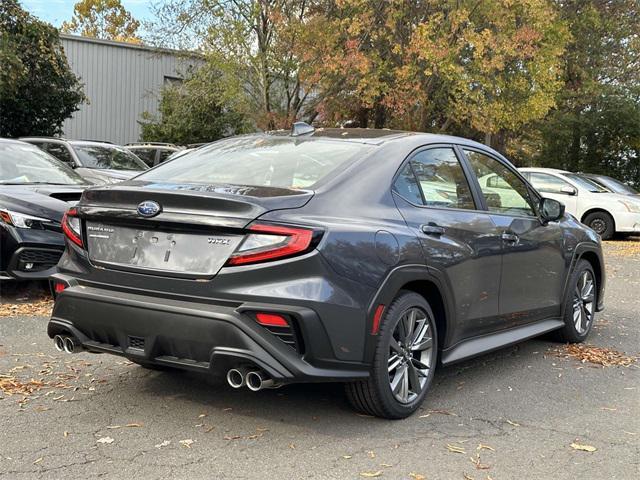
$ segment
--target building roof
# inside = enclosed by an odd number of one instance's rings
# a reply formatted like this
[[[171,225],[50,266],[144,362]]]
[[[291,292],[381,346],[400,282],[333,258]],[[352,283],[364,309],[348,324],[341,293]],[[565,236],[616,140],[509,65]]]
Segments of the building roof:
[[[98,44],[103,45],[122,48],[142,50],[154,53],[164,53],[174,55],[188,56],[202,59],[204,57],[202,53],[194,51],[180,50],[156,47],[148,45],[104,39],[82,36],[66,34],[61,33],[60,38],[64,40]]]

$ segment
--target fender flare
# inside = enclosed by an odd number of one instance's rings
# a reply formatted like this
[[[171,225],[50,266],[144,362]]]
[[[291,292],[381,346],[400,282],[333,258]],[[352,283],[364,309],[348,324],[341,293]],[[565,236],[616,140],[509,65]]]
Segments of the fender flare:
[[[367,364],[372,361],[375,351],[377,334],[371,334],[377,305],[385,305],[385,310],[405,284],[417,281],[427,281],[433,284],[439,291],[444,308],[444,320],[448,337],[452,331],[451,326],[455,317],[455,309],[450,287],[441,272],[421,264],[407,264],[393,268],[386,276],[381,283],[369,304],[367,309],[366,336],[364,355],[364,360]],[[447,344],[447,338],[440,338],[439,350]]]
[[[566,298],[569,281],[576,267],[579,260],[583,258],[585,253],[592,253],[596,256],[600,273],[600,281],[598,286],[596,311],[600,311],[604,310],[604,296],[606,280],[605,266],[601,248],[596,244],[589,242],[581,242],[576,245],[567,274],[563,291],[563,299]],[[565,302],[562,303],[562,318],[564,318],[565,310],[564,312]]]

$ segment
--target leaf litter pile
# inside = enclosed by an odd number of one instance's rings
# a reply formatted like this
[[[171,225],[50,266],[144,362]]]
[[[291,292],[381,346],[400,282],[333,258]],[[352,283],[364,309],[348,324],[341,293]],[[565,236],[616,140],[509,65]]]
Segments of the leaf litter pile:
[[[53,300],[50,298],[43,297],[38,299],[23,303],[0,303],[0,317],[21,316],[50,316],[53,305]]]
[[[640,256],[640,240],[622,241],[609,241],[605,242],[607,249],[607,253],[614,256]]]
[[[627,355],[621,352],[612,349],[586,344],[567,344],[552,351],[554,355],[564,358],[573,358],[578,360],[583,363],[590,363],[604,367],[615,366],[620,366],[627,367],[636,362],[637,357]]]

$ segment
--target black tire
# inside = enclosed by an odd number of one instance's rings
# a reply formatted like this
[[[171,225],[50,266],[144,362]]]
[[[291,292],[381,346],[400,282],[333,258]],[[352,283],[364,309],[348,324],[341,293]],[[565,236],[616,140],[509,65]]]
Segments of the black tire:
[[[573,343],[581,343],[587,338],[593,326],[597,301],[598,290],[597,279],[590,263],[585,260],[580,260],[570,278],[564,302],[564,320],[565,326],[560,330],[556,332],[556,339],[564,343],[568,342]],[[579,331],[576,325],[575,313],[576,314],[575,306],[577,302],[576,296],[581,288],[581,281],[585,275],[592,280],[593,284],[592,289],[592,296],[590,317],[587,322],[581,322],[581,326],[585,327],[583,331]],[[583,313],[589,311],[585,306]]]
[[[367,380],[348,383],[345,387],[347,398],[356,410],[366,414],[389,419],[400,419],[408,417],[418,409],[423,402],[434,376],[438,351],[437,332],[433,311],[422,296],[413,292],[401,291],[385,312],[377,338],[377,343],[370,375]],[[402,348],[402,355],[395,353],[402,342],[396,340],[395,336],[406,332],[399,323],[401,320],[418,325],[422,320],[421,313],[427,318],[421,325],[406,336],[415,338],[414,349]],[[395,375],[399,375],[397,384],[404,382],[405,389],[401,388],[402,393],[393,394],[391,383],[396,380]],[[401,363],[394,369],[393,380],[390,375],[389,362],[395,363],[394,358]],[[402,402],[395,396],[407,392],[406,402]],[[429,345],[429,334],[432,339],[428,348],[420,349],[416,344]],[[396,350],[391,354],[392,340]],[[415,311],[415,321],[409,316]],[[417,368],[428,364],[429,369]],[[421,336],[423,327],[425,333]]]
[[[583,223],[591,228],[599,234],[603,240],[608,240],[612,238],[615,233],[615,222],[613,218],[609,213],[602,211],[598,211],[589,214],[585,217]]]

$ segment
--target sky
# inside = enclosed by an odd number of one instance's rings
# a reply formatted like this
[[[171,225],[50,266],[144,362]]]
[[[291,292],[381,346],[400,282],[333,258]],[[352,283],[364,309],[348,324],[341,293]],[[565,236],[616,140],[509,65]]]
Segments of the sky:
[[[70,20],[73,14],[73,8],[77,0],[21,0],[21,5],[28,11],[39,18],[60,28],[61,23],[66,20]],[[152,15],[151,11],[151,7],[153,0],[120,0],[124,7],[132,14],[135,19],[141,21],[150,19]]]

